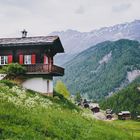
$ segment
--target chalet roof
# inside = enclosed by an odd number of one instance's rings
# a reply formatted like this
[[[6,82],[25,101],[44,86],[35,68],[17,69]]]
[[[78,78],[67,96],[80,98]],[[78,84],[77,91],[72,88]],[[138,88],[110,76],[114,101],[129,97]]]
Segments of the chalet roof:
[[[6,47],[21,46],[33,46],[44,45],[48,45],[57,43],[57,45],[53,45],[56,47],[54,48],[58,50],[58,52],[64,52],[64,49],[58,36],[37,36],[35,37],[26,37],[22,38],[24,37],[18,38],[0,38],[0,47]]]
[[[106,113],[109,114],[113,113],[112,112],[112,110],[110,109],[106,109]]]
[[[131,113],[128,111],[120,111],[122,112],[118,113],[118,115],[129,114]]]
[[[130,114],[130,112],[128,111],[121,111],[122,114]]]
[[[19,44],[34,44],[38,43],[36,44],[41,43],[49,43],[47,44],[52,43],[60,37],[56,36],[37,36],[35,37],[29,37],[21,38],[23,37],[19,38],[0,38],[0,46],[3,45],[11,45],[16,44],[14,45]]]
[[[122,113],[118,113],[118,115],[124,115]]]
[[[91,103],[89,104],[90,108],[100,108],[98,103]]]

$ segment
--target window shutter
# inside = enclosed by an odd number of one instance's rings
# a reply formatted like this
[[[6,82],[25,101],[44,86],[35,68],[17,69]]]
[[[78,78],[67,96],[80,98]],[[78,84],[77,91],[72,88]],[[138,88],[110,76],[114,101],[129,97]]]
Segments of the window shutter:
[[[36,62],[36,55],[34,54],[32,54],[31,59],[31,64],[35,64]]]
[[[12,63],[13,57],[12,55],[8,55],[8,64],[11,63]]]
[[[44,64],[46,64],[46,55],[44,55]]]
[[[48,64],[48,58],[45,54],[44,57],[44,64]]]
[[[23,55],[19,55],[19,64],[23,64]]]

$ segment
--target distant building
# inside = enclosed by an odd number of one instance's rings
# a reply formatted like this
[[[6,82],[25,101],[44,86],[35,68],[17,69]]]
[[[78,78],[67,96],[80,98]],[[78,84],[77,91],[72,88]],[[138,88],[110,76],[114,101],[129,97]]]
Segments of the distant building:
[[[54,65],[54,56],[58,53],[63,53],[64,49],[58,36],[43,36],[31,37],[27,37],[27,31],[23,30],[25,31],[22,31],[22,37],[18,38],[0,38],[0,67],[12,63],[18,63],[26,68],[26,75],[25,73],[26,78],[23,83],[22,82],[23,87],[37,91],[45,94],[52,95],[53,95],[53,76],[63,76],[64,74],[64,69],[61,67]]]
[[[112,114],[112,110],[110,109],[106,109],[106,114]]]
[[[128,111],[120,111],[122,112],[118,113],[118,119],[122,120],[126,120],[131,119],[131,113]]]
[[[85,103],[83,104],[84,108],[89,108],[89,104],[87,103]]]
[[[106,114],[106,119],[111,120],[112,118],[112,114]]]
[[[98,103],[90,103],[90,105],[89,105],[91,110],[93,113],[97,113],[100,112],[100,108]]]
[[[85,98],[82,103],[84,108],[89,108],[89,104],[87,100]]]
[[[137,117],[137,121],[138,119],[140,122],[140,115],[138,115]]]

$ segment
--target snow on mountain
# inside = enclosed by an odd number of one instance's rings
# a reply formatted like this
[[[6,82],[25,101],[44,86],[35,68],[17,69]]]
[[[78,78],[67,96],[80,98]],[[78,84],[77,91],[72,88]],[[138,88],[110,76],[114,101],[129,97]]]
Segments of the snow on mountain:
[[[136,78],[140,76],[140,70],[134,70],[130,72],[127,72],[127,78],[129,81],[130,82],[131,82],[136,79]]]
[[[99,64],[108,63],[108,61],[111,59],[112,53],[111,51],[110,53],[106,55],[102,58],[103,59],[99,61]]]
[[[135,21],[128,23],[120,24],[109,27],[104,27],[100,29],[91,31],[92,32],[81,32],[74,30],[69,30],[58,32],[53,32],[49,35],[58,35],[60,38],[65,49],[65,55],[62,55],[62,57],[63,57],[68,54],[72,57],[69,58],[69,56],[66,61],[67,61],[73,58],[72,56],[73,54],[77,54],[82,51],[98,43],[108,40],[114,41],[120,39],[124,38],[125,39],[140,40],[140,20],[135,20]],[[59,58],[62,59],[59,55]],[[63,63],[62,61],[61,64]]]

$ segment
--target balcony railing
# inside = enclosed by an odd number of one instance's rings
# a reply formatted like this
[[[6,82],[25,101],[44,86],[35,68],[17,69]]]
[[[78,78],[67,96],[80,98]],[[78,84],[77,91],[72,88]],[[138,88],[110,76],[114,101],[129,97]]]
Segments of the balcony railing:
[[[56,76],[63,76],[64,74],[64,68],[54,65],[42,64],[31,64],[29,65],[24,65],[27,71],[27,74],[46,74]]]

